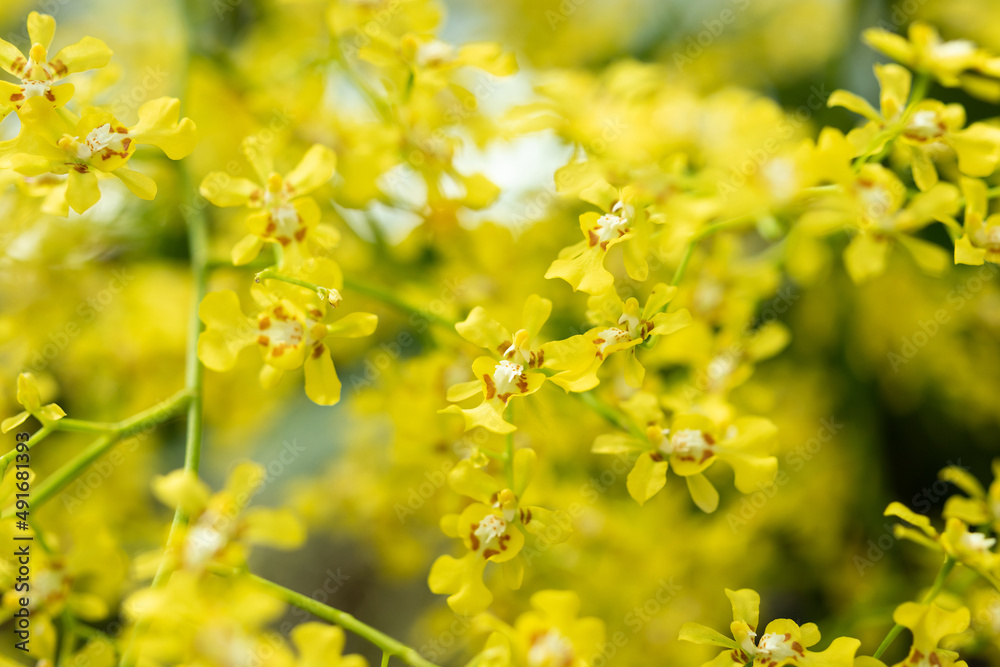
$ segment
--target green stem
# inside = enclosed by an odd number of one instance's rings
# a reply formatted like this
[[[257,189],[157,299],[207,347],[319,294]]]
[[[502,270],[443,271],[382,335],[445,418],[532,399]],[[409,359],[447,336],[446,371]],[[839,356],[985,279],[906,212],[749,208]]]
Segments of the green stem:
[[[360,621],[350,614],[321,603],[313,599],[258,576],[248,573],[247,577],[264,591],[276,598],[310,613],[319,618],[339,626],[365,639],[382,650],[386,656],[395,656],[412,667],[438,667],[435,664],[425,659],[415,650],[396,640],[382,632]]]
[[[325,302],[329,297],[331,289],[306,281],[281,274],[272,268],[268,268],[258,272],[255,276],[255,281],[259,283],[262,280],[276,280],[308,289],[316,294],[319,298]]]
[[[371,285],[353,278],[345,277],[344,283],[345,288],[373,298],[401,310],[421,317],[429,321],[455,332],[455,323],[439,315],[412,306],[392,293],[378,286]]]
[[[29,450],[43,440],[55,430],[53,423],[47,425],[43,425],[40,429],[30,436],[26,445]],[[4,474],[10,462],[15,459],[19,452],[15,449],[0,457],[0,477]]]
[[[390,656],[391,655],[387,652],[383,651],[381,663],[381,667],[388,667]]]
[[[951,556],[947,556],[944,561],[931,587],[921,602],[921,604],[928,604],[932,602],[941,591],[948,576],[956,564],[956,561]],[[879,659],[905,627],[897,623],[890,630],[873,655],[875,659]]]
[[[79,475],[93,462],[120,440],[152,428],[164,421],[187,404],[190,395],[187,389],[178,392],[161,403],[118,423],[112,431],[94,440],[89,446],[47,478],[36,487],[30,499],[31,508],[38,509]]]
[[[115,424],[107,422],[97,422],[67,418],[63,418],[53,424],[56,430],[72,432],[91,433],[106,433],[115,429]]]
[[[61,667],[67,664],[71,657],[75,646],[76,633],[74,628],[75,624],[75,620],[68,606],[62,613],[60,619],[61,633],[60,631],[58,654],[56,662],[56,667]]]
[[[191,401],[188,408],[187,435],[185,449],[184,470],[194,476],[198,474],[201,458],[203,423],[203,390],[204,368],[197,356],[197,348],[202,326],[198,313],[201,302],[205,296],[208,270],[208,239],[207,222],[202,210],[195,208],[187,219],[189,248],[192,277],[192,295],[190,311],[186,358],[186,384],[191,395]],[[167,540],[166,553],[170,555],[176,548],[188,519],[179,506],[175,512]],[[124,666],[134,665],[138,659],[138,646],[135,639],[144,634],[148,626],[148,620],[140,618],[120,664]],[[173,572],[170,559],[165,556],[161,560],[151,585],[154,589],[165,585]],[[194,188],[188,170],[182,165],[180,169],[182,192],[193,192]]]
[[[603,401],[590,391],[573,394],[604,418],[610,423],[639,437],[643,437],[643,435],[635,425],[625,416],[621,414],[612,406]]]
[[[754,220],[754,216],[750,214],[745,214],[729,219],[715,222],[708,225],[695,234],[691,239],[686,247],[679,264],[671,281],[671,286],[678,286],[682,280],[697,243],[707,237],[719,232],[741,226],[746,223]]]

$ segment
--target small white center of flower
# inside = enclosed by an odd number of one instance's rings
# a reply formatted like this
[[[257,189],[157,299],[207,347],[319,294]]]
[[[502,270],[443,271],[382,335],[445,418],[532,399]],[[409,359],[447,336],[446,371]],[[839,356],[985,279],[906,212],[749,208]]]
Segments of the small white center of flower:
[[[913,114],[908,123],[906,129],[906,134],[912,138],[927,141],[939,137],[943,134],[936,111],[924,109]]]
[[[482,547],[494,547],[499,539],[505,532],[507,528],[507,523],[502,517],[491,514],[481,520],[473,533],[480,541]]]
[[[271,218],[277,227],[276,236],[292,236],[296,230],[299,224],[299,217],[298,212],[293,205],[286,203],[282,203],[273,207],[271,211]]]
[[[796,656],[794,649],[787,643],[785,635],[781,635],[773,633],[765,633],[760,639],[758,646],[758,655],[768,658],[772,661],[779,662]]]
[[[996,538],[987,538],[983,533],[975,532],[970,532],[961,536],[960,543],[963,547],[971,551],[979,553],[987,553],[996,543]]]
[[[302,342],[305,331],[302,323],[296,320],[284,320],[272,319],[271,327],[266,332],[268,336],[272,341],[284,343],[293,346],[297,346]]]
[[[31,80],[22,80],[21,88],[23,94],[26,99],[28,98],[45,96],[49,91],[49,86],[46,82]]]
[[[46,603],[47,601],[52,602],[63,593],[66,578],[61,571],[49,570],[44,570],[34,575],[30,583],[32,588],[32,594],[29,601],[29,609],[33,609]]]
[[[991,246],[1000,246],[1000,225],[992,225],[987,228],[985,232],[986,243]],[[1000,516],[1000,502],[997,501],[994,513],[998,516]]]
[[[186,563],[195,567],[201,567],[219,552],[228,542],[228,536],[215,527],[210,516],[206,513],[189,531],[185,540],[184,549],[184,559]]]
[[[534,640],[528,653],[528,663],[530,667],[562,667],[573,664],[574,654],[572,643],[555,629],[551,629]]]
[[[660,450],[664,453],[669,455],[674,454],[701,460],[706,450],[709,450],[710,446],[702,431],[695,429],[681,429],[676,431],[660,445]]]
[[[495,367],[493,378],[497,394],[521,393],[518,383],[523,371],[523,366],[507,360],[501,360]]]
[[[599,243],[605,243],[618,238],[628,232],[628,219],[612,214],[605,214],[598,219],[597,224],[597,228]]]
[[[976,48],[975,44],[971,41],[967,40],[953,40],[934,45],[932,48],[932,56],[938,58],[959,58],[971,55],[975,52]]]
[[[612,327],[599,332],[599,340],[604,341],[599,344],[599,352],[603,357],[608,347],[617,344],[630,341],[632,337],[629,332],[617,327]]]
[[[786,201],[796,194],[797,190],[796,186],[797,182],[795,165],[791,159],[785,158],[776,158],[765,163],[762,169],[762,174],[773,197],[779,201]]]
[[[416,55],[417,63],[421,66],[429,66],[442,64],[452,59],[454,55],[454,47],[446,42],[436,39],[419,45]]]
[[[93,154],[101,151],[110,146],[113,141],[120,138],[118,133],[112,131],[109,122],[95,128],[89,132],[84,141],[77,146],[77,157],[80,159],[89,159]]]

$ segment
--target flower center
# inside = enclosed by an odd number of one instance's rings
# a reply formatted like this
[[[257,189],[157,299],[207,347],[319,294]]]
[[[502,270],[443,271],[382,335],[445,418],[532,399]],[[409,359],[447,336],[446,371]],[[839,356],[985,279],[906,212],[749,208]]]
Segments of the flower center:
[[[453,59],[454,55],[454,47],[446,42],[436,39],[419,45],[417,50],[416,59],[418,65],[425,67],[443,64]]]
[[[83,160],[87,160],[95,154],[107,151],[116,152],[126,152],[129,139],[120,132],[113,131],[109,122],[93,129],[88,133],[83,142],[76,144],[76,158]]]
[[[790,642],[792,636],[787,633],[781,635],[773,633],[766,633],[760,637],[757,653],[758,657],[766,658],[770,662],[780,662],[787,659],[802,655],[804,652],[801,646],[796,643]]]
[[[629,332],[617,327],[611,327],[600,332],[598,336],[594,341],[598,346],[598,357],[603,359],[609,346],[630,341],[632,337]]]
[[[207,511],[188,533],[184,545],[184,559],[186,563],[195,567],[201,567],[226,546],[229,540],[226,534],[215,527],[215,516]]]
[[[931,49],[932,58],[960,58],[969,56],[975,53],[976,48],[974,42],[967,40],[953,40],[933,45]]]
[[[43,97],[47,96],[50,90],[49,86],[47,82],[32,80],[22,80],[21,89],[25,99],[36,97]]]
[[[501,360],[495,367],[495,371],[493,377],[494,384],[498,395],[504,395],[516,393],[523,393],[521,377],[523,372],[523,367],[519,364],[506,360]]]
[[[917,141],[927,143],[939,139],[944,133],[945,127],[939,120],[935,111],[925,109],[917,112],[912,115],[906,127],[905,132],[907,138]]]
[[[679,429],[660,445],[660,450],[667,455],[674,455],[682,459],[700,462],[713,455],[711,446],[715,442],[710,436],[697,429]]]
[[[573,664],[574,654],[572,643],[554,628],[536,637],[532,643],[528,653],[528,663],[530,667],[568,667]]]
[[[622,237],[629,231],[628,226],[628,221],[626,218],[612,214],[605,214],[598,219],[596,230],[600,244],[605,244],[615,239]]]
[[[987,538],[983,533],[975,532],[970,532],[962,535],[960,539],[960,544],[965,548],[971,551],[979,553],[987,553],[996,543],[996,538]]]

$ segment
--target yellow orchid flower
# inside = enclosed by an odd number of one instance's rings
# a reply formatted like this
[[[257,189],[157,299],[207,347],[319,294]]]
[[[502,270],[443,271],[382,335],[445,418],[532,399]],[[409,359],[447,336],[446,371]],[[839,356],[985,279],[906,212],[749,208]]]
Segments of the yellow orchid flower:
[[[910,72],[898,64],[875,65],[875,73],[881,85],[880,111],[876,111],[860,96],[841,90],[835,91],[828,100],[828,106],[841,106],[861,115],[870,121],[864,126],[851,131],[846,138],[855,148],[855,156],[869,156],[878,154],[888,142],[898,140],[896,147],[911,167],[915,183],[921,191],[927,191],[939,181],[933,160],[952,151],[957,156],[959,169],[966,175],[982,177],[991,175],[1000,160],[1000,129],[984,123],[975,123],[965,128],[965,109],[958,103],[947,104],[934,100],[923,100],[913,104],[908,103],[912,78]]]
[[[277,243],[292,255],[287,259],[293,267],[309,254],[307,245],[314,240],[310,236],[317,233],[322,235],[324,247],[335,244],[338,238],[336,230],[327,226],[319,226],[321,211],[315,200],[307,195],[329,181],[336,168],[336,155],[328,148],[319,144],[312,145],[294,168],[283,177],[274,171],[273,160],[265,142],[256,137],[249,137],[242,142],[242,150],[253,167],[259,179],[259,183],[240,177],[232,177],[224,172],[211,172],[202,180],[199,193],[218,207],[247,207],[251,212],[247,220],[251,233],[240,241],[232,250],[232,262],[237,265],[245,264],[256,258],[265,243]]]
[[[939,182],[927,190],[908,198],[906,187],[896,174],[880,164],[865,164],[857,174],[848,176],[840,184],[840,190],[821,197],[804,216],[800,224],[821,234],[844,229],[855,233],[844,253],[845,266],[853,282],[860,283],[882,274],[885,270],[889,250],[896,242],[907,249],[919,267],[928,273],[939,274],[949,266],[948,252],[942,247],[913,235],[934,221],[950,223],[960,204],[959,189],[949,183]],[[847,140],[838,134],[834,143],[846,144]]]
[[[179,160],[195,149],[196,131],[194,123],[188,118],[179,119],[180,102],[173,98],[159,98],[145,103],[138,109],[138,123],[129,129],[109,113],[94,109],[85,110],[80,118],[65,110],[58,111],[49,104],[34,97],[26,102],[19,113],[23,126],[18,136],[0,146],[6,165],[28,178],[46,175],[66,176],[65,188],[61,193],[61,214],[67,215],[66,203],[78,213],[87,211],[102,197],[97,178],[106,174],[115,175],[130,190],[142,199],[154,199],[157,185],[151,178],[126,167],[139,144],[158,146],[170,159]]]
[[[153,480],[153,494],[166,505],[181,509],[189,518],[177,553],[168,553],[164,556],[174,562],[172,570],[180,568],[199,573],[211,564],[232,567],[245,567],[248,547],[255,544],[288,550],[297,548],[305,541],[305,531],[296,517],[289,511],[258,507],[246,508],[266,478],[265,468],[255,463],[246,462],[233,468],[222,490],[213,495],[207,485],[189,471],[177,470]],[[156,556],[149,564],[160,561]]]
[[[17,85],[0,80],[0,120],[13,110],[20,110],[28,99],[40,98],[53,107],[61,107],[73,96],[74,88],[72,84],[59,82],[71,74],[104,67],[110,60],[112,52],[102,40],[89,36],[72,45],[63,48],[50,59],[47,53],[52,41],[57,24],[52,16],[33,11],[28,14],[27,27],[31,45],[27,56],[7,41],[0,39],[0,68],[19,79]]]
[[[65,411],[55,403],[41,405],[41,395],[35,378],[32,373],[22,373],[18,376],[16,400],[25,410],[14,416],[6,419],[0,425],[0,432],[6,433],[20,425],[30,416],[34,416],[43,426],[48,425],[66,416]]]
[[[914,21],[909,26],[907,38],[880,28],[869,29],[863,32],[863,39],[872,47],[917,72],[929,75],[946,87],[961,87],[971,94],[993,101],[1000,99],[1000,82],[993,80],[1000,75],[998,59],[969,40],[943,40],[935,28],[921,21]]]
[[[544,278],[561,278],[570,284],[575,291],[579,290],[596,295],[609,290],[614,282],[614,277],[604,266],[605,256],[611,247],[635,237],[640,243],[626,245],[625,260],[626,269],[631,277],[637,280],[644,280],[647,272],[644,245],[648,238],[648,215],[638,201],[638,190],[630,185],[618,191],[604,181],[598,181],[580,194],[580,198],[602,209],[605,213],[589,212],[579,215],[580,227],[584,240],[561,251],[546,273]]]
[[[675,474],[684,477],[693,500],[701,510],[711,513],[717,509],[720,494],[702,473],[717,461],[723,461],[732,466],[735,474],[735,485],[742,493],[751,493],[772,482],[777,472],[778,460],[773,456],[776,428],[770,421],[757,417],[742,417],[722,426],[701,414],[677,414],[670,421],[669,428],[655,396],[641,391],[622,405],[623,410],[637,423],[645,426],[644,438],[628,433],[614,433],[597,436],[591,450],[601,454],[639,454],[627,479],[627,487],[631,496],[641,505],[664,487],[668,469],[672,468]]]
[[[254,289],[253,294],[261,309],[254,319],[243,315],[236,292],[226,291],[209,293],[202,302],[199,314],[207,329],[199,336],[198,355],[205,367],[218,371],[232,370],[241,350],[256,343],[264,363],[260,373],[261,384],[268,388],[276,386],[285,371],[304,368],[306,395],[318,405],[334,405],[340,400],[342,386],[331,358],[328,339],[335,337],[354,338],[372,335],[379,320],[375,314],[356,312],[332,322],[326,322],[328,300],[321,300],[314,294],[304,298],[301,287],[285,289],[285,284],[268,290]],[[335,278],[320,282],[339,303],[339,268]]]
[[[981,265],[985,262],[1000,263],[1000,214],[988,215],[988,200],[986,184],[982,180],[963,178],[961,182],[961,189],[966,201],[962,226],[963,234],[955,241],[954,258],[956,264]]]
[[[448,483],[454,491],[475,501],[458,514],[449,514],[441,519],[441,528],[447,536],[461,538],[468,552],[459,559],[443,554],[432,565],[428,580],[431,592],[449,595],[448,604],[458,614],[473,614],[485,610],[492,600],[492,595],[482,580],[488,562],[502,564],[505,582],[512,588],[520,588],[525,564],[518,556],[526,541],[521,529],[534,534],[544,534],[552,543],[568,538],[569,532],[557,524],[551,511],[541,507],[521,504],[521,499],[531,479],[537,456],[532,449],[518,449],[511,463],[514,483],[511,489],[499,483],[489,474],[475,467],[470,460],[462,460],[449,474]]]
[[[757,631],[759,620],[760,595],[751,589],[729,590],[724,590],[732,603],[733,621],[730,627],[732,639],[706,626],[694,622],[685,623],[680,630],[679,639],[693,643],[719,646],[727,649],[713,660],[703,664],[702,667],[723,667],[752,665],[756,667],[778,667],[791,666],[814,667],[853,667],[856,652],[860,646],[860,640],[844,637],[836,638],[825,651],[816,652],[807,649],[820,641],[820,633],[816,624],[808,623],[801,626],[789,619],[778,619],[770,622],[758,638]]]
[[[946,519],[956,518],[972,526],[987,526],[996,534],[1000,528],[1000,459],[995,459],[992,466],[995,479],[986,491],[977,479],[964,469],[956,466],[950,466],[942,470],[939,476],[943,480],[954,484],[967,494],[967,497],[953,495],[948,498],[944,506],[943,515]]]
[[[557,667],[567,665],[575,667],[588,667],[595,665],[604,644],[606,632],[604,621],[595,617],[579,617],[581,602],[579,596],[574,591],[541,590],[530,597],[531,610],[521,614],[511,626],[491,616],[482,617],[482,623],[494,630],[491,634],[477,664],[492,667],[509,667],[515,665],[525,665],[541,667]]]
[[[936,604],[920,604],[908,602],[897,607],[893,615],[893,621],[911,630],[913,637],[913,642],[909,653],[905,659],[897,663],[892,667],[909,667],[915,665],[933,665],[937,667],[967,667],[965,661],[961,660],[956,652],[939,648],[939,644],[944,637],[960,633],[968,627],[970,620],[970,611],[964,607],[953,610],[946,609]]]
[[[499,355],[503,359],[511,361],[527,368],[540,368],[544,364],[545,356],[544,346],[537,343],[537,336],[549,317],[552,307],[552,301],[532,294],[526,301],[523,310],[522,321],[524,328],[519,329],[513,335],[497,321],[489,318],[485,309],[479,306],[474,307],[465,320],[456,324],[456,331],[468,341]]]
[[[567,391],[577,392],[590,390],[599,384],[597,373],[604,361],[615,352],[626,351],[625,364],[625,379],[632,386],[641,386],[645,371],[636,354],[636,346],[653,336],[670,335],[691,323],[691,315],[686,309],[664,312],[678,289],[661,283],[653,287],[644,305],[640,308],[638,300],[632,297],[623,302],[614,289],[588,299],[590,319],[599,324],[586,332],[561,341],[555,341],[546,345],[545,367],[560,371],[550,379]]]
[[[885,516],[893,516],[907,522],[911,526],[897,525],[893,527],[896,537],[913,541],[935,551],[941,552],[972,569],[991,582],[996,586],[1000,586],[1000,555],[993,551],[997,540],[986,533],[971,531],[965,522],[953,516],[947,519],[944,531],[939,533],[933,526],[929,518],[911,510],[901,503],[893,502],[886,507]]]

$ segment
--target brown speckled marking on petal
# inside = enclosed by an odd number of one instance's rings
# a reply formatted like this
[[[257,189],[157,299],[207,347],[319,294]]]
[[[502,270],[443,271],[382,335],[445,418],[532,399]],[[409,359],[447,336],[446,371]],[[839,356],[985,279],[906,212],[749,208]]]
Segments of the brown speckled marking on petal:
[[[480,544],[479,539],[475,533],[478,527],[478,523],[472,523],[471,526],[470,535],[469,535],[472,548],[473,551],[478,551]]]
[[[287,247],[292,242],[290,238],[286,236],[279,236],[281,237],[277,237],[277,241],[284,247]]]
[[[307,229],[303,227],[295,231],[294,236],[297,241],[302,242],[307,234]]]
[[[314,347],[311,355],[313,359],[317,359],[322,355],[325,350],[325,345],[322,343],[317,343]]]
[[[49,64],[55,74],[60,77],[65,76],[68,72],[68,67],[64,64],[62,60],[52,60]]]
[[[269,337],[264,335],[260,335],[257,339],[257,343],[263,346],[267,346],[270,342],[270,338]]]
[[[486,385],[486,400],[492,399],[496,393],[496,388],[493,379],[490,375],[484,374],[483,377],[484,384]]]
[[[518,376],[517,387],[521,393],[525,393],[528,391],[529,385],[526,375],[523,373]]]
[[[491,557],[500,553],[498,550],[492,549],[486,549],[483,551],[483,555],[484,559],[488,559]]]
[[[598,236],[593,229],[588,230],[588,246],[593,247],[597,245],[599,241],[599,237]]]
[[[269,317],[265,315],[260,318],[258,322],[259,329],[263,331],[267,329],[271,326],[271,322]]]

